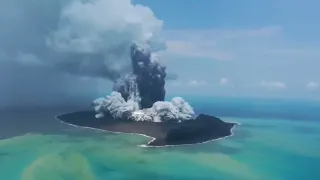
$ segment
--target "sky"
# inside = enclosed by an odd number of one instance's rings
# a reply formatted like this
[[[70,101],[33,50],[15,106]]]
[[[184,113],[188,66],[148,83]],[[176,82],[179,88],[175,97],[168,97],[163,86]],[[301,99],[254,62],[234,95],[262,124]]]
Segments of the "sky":
[[[168,95],[186,95],[241,97],[259,97],[320,99],[320,72],[318,68],[320,64],[320,24],[318,20],[320,16],[320,2],[316,0],[270,0],[266,1],[252,0],[188,0],[116,0],[45,0],[41,1],[27,0],[1,0],[0,8],[0,106],[58,105],[72,103],[90,102],[93,98],[107,94],[113,89],[110,79],[110,72],[124,72],[128,66],[128,46],[134,40],[147,41],[154,45],[157,55],[167,66],[167,71],[179,78],[167,82],[166,87]]]
[[[247,0],[243,1],[233,0],[226,1],[220,0],[203,0],[191,1],[175,0],[165,3],[160,0],[136,0],[136,2],[150,7],[158,18],[164,21],[164,32],[168,49],[163,55],[170,69],[179,75],[179,80],[168,83],[168,89],[172,92],[177,93],[188,86],[188,93],[200,93],[215,96],[243,96],[278,97],[319,98],[320,71],[317,69],[320,65],[320,24],[318,19],[320,15],[318,9],[320,2],[316,0],[271,0],[267,1]]]

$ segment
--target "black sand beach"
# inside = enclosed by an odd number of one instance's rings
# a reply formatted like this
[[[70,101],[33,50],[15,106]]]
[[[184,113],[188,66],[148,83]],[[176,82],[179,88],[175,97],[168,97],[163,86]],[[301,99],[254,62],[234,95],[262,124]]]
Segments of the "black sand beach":
[[[207,115],[201,114],[194,120],[184,121],[180,123],[172,122],[145,122],[141,121],[139,122],[119,119],[119,120],[114,119],[111,117],[106,117],[99,119],[95,118],[95,113],[92,111],[79,111],[76,112],[64,114],[57,116],[57,120],[58,119],[66,123],[82,127],[87,127],[109,131],[114,132],[141,134],[152,137],[154,137],[154,140],[149,142],[147,146],[155,146],[178,145],[191,144],[200,143],[225,137],[232,135],[231,129],[237,124],[233,123],[225,122],[216,117]]]

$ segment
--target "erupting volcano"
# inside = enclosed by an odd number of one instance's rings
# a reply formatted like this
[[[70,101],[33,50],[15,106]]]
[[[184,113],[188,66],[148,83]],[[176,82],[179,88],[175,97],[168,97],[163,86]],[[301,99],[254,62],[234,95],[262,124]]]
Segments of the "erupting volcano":
[[[145,44],[142,45],[135,43],[131,46],[131,53],[132,73],[124,75],[115,80],[113,91],[110,95],[105,98],[98,98],[93,103],[96,113],[96,118],[100,118],[107,114],[112,116],[113,118],[118,119],[124,118],[127,119],[131,119],[135,121],[151,121],[155,122],[168,121],[182,121],[191,119],[194,115],[193,108],[185,101],[180,97],[173,98],[171,102],[164,101],[165,97],[165,89],[166,67],[162,65],[156,55],[152,54],[149,46]]]
[[[152,146],[158,146],[192,144],[204,142],[221,138],[232,135],[232,129],[237,124],[225,122],[215,117],[201,114],[196,117],[193,108],[182,97],[175,97],[170,101],[165,101],[166,92],[165,87],[166,80],[174,78],[173,74],[168,73],[164,64],[157,56],[158,51],[165,51],[167,44],[162,34],[163,21],[158,19],[150,8],[127,1],[97,0],[93,1],[73,1],[62,10],[57,31],[53,31],[46,39],[48,47],[60,55],[48,64],[73,75],[83,77],[88,77],[94,82],[98,79],[113,82],[113,90],[109,95],[95,99],[92,104],[92,110],[65,114],[56,117],[65,123],[83,127],[87,127],[115,132],[142,134],[154,138],[147,145]],[[102,7],[110,9],[106,12]],[[114,11],[115,7],[122,11]]]
[[[207,115],[201,114],[194,119],[195,114],[192,107],[182,97],[174,97],[170,102],[164,101],[165,97],[165,90],[166,68],[159,60],[157,56],[151,52],[151,48],[146,44],[140,44],[135,42],[131,46],[131,57],[132,69],[131,73],[122,75],[114,80],[114,84],[113,91],[110,95],[96,99],[93,103],[94,111],[85,111],[66,114],[56,117],[66,123],[78,126],[105,130],[113,132],[118,132],[140,134],[154,138],[148,144],[148,146],[161,146],[191,144],[201,143],[225,137],[232,135],[232,130],[236,124],[225,122],[215,117]]]

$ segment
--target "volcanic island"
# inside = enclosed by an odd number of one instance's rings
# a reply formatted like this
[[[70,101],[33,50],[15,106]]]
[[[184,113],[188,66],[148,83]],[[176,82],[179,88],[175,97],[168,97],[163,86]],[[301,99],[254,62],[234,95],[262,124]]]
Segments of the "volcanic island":
[[[200,114],[196,117],[192,107],[185,100],[180,97],[175,97],[170,101],[164,101],[165,97],[165,93],[166,67],[160,63],[157,57],[151,54],[150,48],[143,44],[134,43],[131,47],[131,57],[132,71],[130,74],[122,75],[112,74],[114,84],[113,91],[109,96],[99,98],[93,101],[92,105],[94,110],[82,111],[68,113],[57,116],[57,119],[67,124],[80,127],[97,129],[117,133],[126,133],[144,135],[153,139],[143,146],[152,147],[161,147],[179,145],[186,145],[202,143],[224,138],[233,135],[232,130],[239,124],[231,122],[225,122],[218,118],[210,115]]]
[[[116,132],[145,135],[154,138],[148,142],[147,146],[155,146],[182,145],[202,143],[230,136],[232,135],[232,130],[238,123],[225,122],[216,117],[203,114],[200,114],[196,119],[185,121],[179,123],[174,121],[164,122],[135,121],[124,119],[115,119],[110,116],[105,116],[102,118],[95,118],[95,111],[79,111],[77,112],[69,113],[57,116],[58,119],[67,124],[74,125],[80,127],[85,127],[103,130],[111,132]]]

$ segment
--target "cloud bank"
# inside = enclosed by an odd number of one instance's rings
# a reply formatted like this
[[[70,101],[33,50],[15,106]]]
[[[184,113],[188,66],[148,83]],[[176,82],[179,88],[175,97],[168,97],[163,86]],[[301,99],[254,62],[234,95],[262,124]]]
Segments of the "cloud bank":
[[[199,80],[191,79],[188,83],[188,85],[193,86],[205,86],[209,85],[209,83],[203,80]]]
[[[95,0],[90,2],[78,1],[74,1],[62,9],[57,30],[52,32],[46,40],[47,46],[62,54],[73,54],[80,57],[66,60],[64,59],[54,62],[60,67],[62,67],[69,72],[91,76],[105,77],[115,81],[122,73],[127,72],[131,65],[130,56],[130,46],[135,41],[151,44],[157,49],[164,47],[159,37],[162,28],[163,22],[157,19],[149,8],[139,5],[133,5],[130,0]]]
[[[220,86],[227,87],[233,87],[233,83],[231,82],[232,81],[227,78],[224,78],[224,77],[220,79]]]
[[[317,83],[312,81],[310,82],[306,85],[307,90],[315,90],[319,89],[320,85]]]
[[[168,40],[166,42],[168,48],[165,53],[166,54],[192,58],[199,58],[206,59],[219,60],[223,61],[237,59],[237,55],[234,54],[234,49],[230,49],[225,46],[229,42],[239,50],[239,41],[244,41],[240,43],[244,43],[252,41],[258,39],[262,39],[280,35],[283,30],[282,26],[271,26],[269,27],[265,27],[254,29],[216,29],[194,30],[170,30],[165,32],[165,35]],[[251,49],[250,48],[248,53],[250,53]],[[246,46],[240,46],[241,48]]]
[[[286,89],[286,84],[282,83],[284,82],[274,81],[263,81],[259,83],[259,87],[260,86],[266,89],[271,90],[281,90]]]
[[[130,46],[133,41],[140,41],[151,45],[156,50],[166,48],[160,36],[163,24],[161,20],[157,19],[151,10],[147,7],[133,4],[130,0],[89,0],[85,1],[77,0],[53,0],[39,1],[27,0],[23,1],[17,0],[2,0],[0,8],[0,71],[3,78],[0,91],[1,105],[5,106],[9,104],[25,106],[24,102],[48,104],[59,99],[63,102],[69,100],[70,95],[80,97],[86,94],[92,97],[95,91],[96,78],[114,80],[123,74],[131,70],[130,51]],[[80,78],[93,77],[91,82],[85,82]]]

